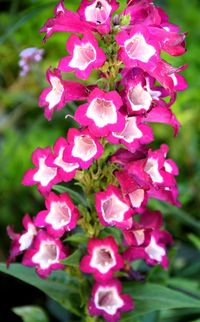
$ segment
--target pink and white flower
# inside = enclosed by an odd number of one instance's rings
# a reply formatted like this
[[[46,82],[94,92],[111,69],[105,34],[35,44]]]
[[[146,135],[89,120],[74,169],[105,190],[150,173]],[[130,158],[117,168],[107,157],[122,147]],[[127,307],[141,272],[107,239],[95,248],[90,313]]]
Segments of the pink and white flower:
[[[22,222],[23,226],[25,229],[21,234],[17,233],[16,234],[11,226],[7,226],[7,231],[8,235],[12,241],[10,250],[10,254],[8,260],[8,264],[12,261],[14,261],[16,257],[17,256],[26,250],[31,246],[35,236],[37,235],[37,229],[35,225],[28,214],[26,214],[23,219]]]
[[[108,33],[110,29],[111,16],[114,11],[119,7],[119,3],[116,2],[116,0],[106,1],[108,0],[102,0],[100,1],[96,0],[90,1],[86,0],[82,0],[79,8],[78,11],[79,14],[82,19],[88,22],[90,22],[95,24],[98,31],[104,33]]]
[[[159,47],[157,43],[153,40],[148,30],[145,26],[140,25],[136,25],[131,29],[130,34],[125,31],[119,32],[116,36],[116,42],[120,45],[119,58],[124,63],[127,68],[136,67],[141,67],[146,71],[151,70],[153,65],[155,65],[159,55]]]
[[[90,131],[93,135],[102,137],[103,136],[107,136],[110,132],[114,131],[118,131],[122,130],[125,124],[125,119],[123,115],[118,111],[123,104],[120,95],[116,91],[106,92],[103,91],[98,88],[95,88],[88,97],[88,103],[80,106],[77,110],[75,114],[75,120],[81,124],[88,127]]]
[[[102,225],[107,226],[115,226],[122,229],[126,228],[130,228],[132,224],[132,219],[131,217],[133,213],[133,211],[130,207],[130,205],[128,199],[123,197],[121,192],[120,189],[112,185],[109,185],[106,190],[106,191],[101,192],[97,192],[95,195],[95,205],[98,215],[100,221]]]
[[[125,294],[121,294],[122,286],[120,282],[116,279],[112,279],[104,283],[96,283],[93,288],[92,293],[92,297],[89,302],[88,306],[90,315],[95,316],[102,316],[106,321],[115,322],[119,321],[122,312],[125,312],[134,309],[134,304],[132,299],[129,295]]]
[[[106,59],[106,57],[102,49],[98,47],[98,42],[92,33],[86,32],[81,40],[77,35],[71,35],[67,42],[67,50],[71,55],[63,58],[62,58],[60,62],[58,67],[60,70],[65,72],[74,71],[77,77],[83,79],[87,79],[93,69],[97,69],[103,65]]]
[[[125,125],[121,132],[112,132],[108,137],[108,141],[109,141],[116,144],[122,143],[123,144],[127,147],[129,151],[134,152],[140,145],[147,144],[153,141],[153,139],[154,139],[152,130],[148,125],[142,124],[142,117],[128,116],[126,119]]]
[[[95,137],[90,133],[88,129],[83,130],[79,130],[74,128],[70,128],[68,132],[67,139],[69,143],[69,147],[68,149],[64,151],[64,154],[63,158],[65,162],[67,162],[78,163],[82,169],[86,169],[92,164],[93,160],[99,159],[103,152],[103,147]]]
[[[22,181],[23,184],[29,186],[36,184],[38,185],[38,189],[40,193],[44,194],[48,193],[51,189],[51,187],[61,181],[59,176],[57,167],[55,166],[52,167],[47,165],[47,158],[51,155],[52,155],[51,149],[52,148],[48,147],[43,149],[39,148],[38,148],[33,152],[32,157],[33,164],[34,164],[36,168],[34,169],[29,169],[24,175]]]
[[[62,259],[66,258],[67,254],[67,250],[63,246],[60,240],[50,236],[46,233],[44,231],[40,231],[35,238],[31,248],[26,251],[22,260],[22,264],[26,266],[35,267],[37,273],[41,278],[45,278],[54,270],[64,269],[64,264],[60,263]]]
[[[133,247],[133,246],[126,250],[124,254],[124,258],[129,261],[132,261],[140,259],[144,259],[148,265],[155,265],[160,264],[163,268],[167,269],[168,265],[168,262],[166,246],[168,244],[172,244],[173,241],[171,235],[166,231],[152,231],[150,241],[148,245],[144,245],[144,247]]]
[[[54,153],[48,157],[47,161],[47,165],[51,166],[52,167],[56,166],[58,169],[58,175],[61,177],[62,181],[66,182],[70,181],[75,177],[77,169],[79,169],[79,164],[76,162],[68,162],[64,161],[64,151],[68,151],[69,145],[66,139],[62,137],[60,137],[55,143],[53,149]]]
[[[81,261],[80,266],[81,271],[94,274],[94,278],[98,281],[102,281],[109,280],[112,276],[114,272],[121,269],[124,265],[122,256],[118,252],[118,246],[116,242],[112,236],[102,239],[91,239],[88,243],[87,248],[89,255],[83,257]]]
[[[79,213],[78,210],[73,203],[67,193],[63,193],[58,196],[55,193],[51,192],[46,199],[45,202],[47,210],[41,211],[38,213],[35,219],[35,225],[38,227],[46,227],[48,233],[55,237],[61,237],[66,231],[70,231],[76,227],[77,221],[79,217]]]
[[[68,102],[74,100],[82,100],[86,98],[86,90],[83,84],[72,81],[63,80],[60,72],[58,69],[54,69],[52,72],[50,68],[47,70],[46,77],[48,82],[51,86],[51,88],[47,88],[43,90],[40,96],[39,101],[39,107],[44,108],[44,112],[45,116],[48,120],[51,120],[54,111],[62,109],[66,104]]]

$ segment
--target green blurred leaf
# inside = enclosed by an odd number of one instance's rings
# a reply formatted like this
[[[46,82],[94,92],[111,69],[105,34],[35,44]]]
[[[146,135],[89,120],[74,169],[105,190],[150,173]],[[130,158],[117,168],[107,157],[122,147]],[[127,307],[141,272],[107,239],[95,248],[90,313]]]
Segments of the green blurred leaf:
[[[133,298],[135,300],[136,304],[135,310],[129,313],[125,314],[123,318],[122,317],[122,322],[132,322],[135,317],[144,315],[151,312],[178,308],[200,308],[200,301],[189,296],[185,294],[171,289],[165,286],[158,285],[149,283],[143,285],[139,284],[134,284],[130,282],[126,282],[124,285],[123,291],[130,294]]]
[[[188,237],[189,239],[198,250],[200,250],[200,238],[199,237],[194,235],[195,234],[189,234]]]
[[[16,307],[11,310],[14,312],[14,313],[22,318],[23,322],[48,322],[49,320],[46,314],[43,309],[37,306],[24,306],[20,307]]]
[[[69,256],[65,259],[61,261],[63,264],[74,267],[79,267],[81,256],[82,258],[82,253],[80,249],[77,249],[73,254]]]
[[[68,187],[59,185],[55,185],[54,187],[53,185],[53,190],[60,193],[66,192],[69,193],[69,194],[73,201],[77,204],[82,204],[86,206],[87,206],[86,198],[85,200],[82,195],[78,192],[77,192],[74,190]]]
[[[60,270],[52,273],[50,277],[46,279],[42,279],[38,277],[34,270],[30,268],[22,266],[21,264],[12,264],[8,269],[4,263],[0,263],[0,271],[7,274],[17,278],[39,289],[56,301],[69,311],[76,315],[81,316],[79,311],[80,305],[80,299],[78,291],[79,291],[79,281],[74,277],[70,276],[65,272]]]
[[[64,241],[71,242],[77,244],[87,244],[88,239],[87,236],[81,233],[76,233],[72,235],[67,237]]]

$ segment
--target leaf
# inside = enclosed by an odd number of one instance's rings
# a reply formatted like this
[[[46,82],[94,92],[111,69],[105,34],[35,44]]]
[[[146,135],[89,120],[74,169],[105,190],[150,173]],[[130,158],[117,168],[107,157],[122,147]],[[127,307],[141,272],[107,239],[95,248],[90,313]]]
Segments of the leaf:
[[[124,322],[132,322],[134,318],[138,316],[142,316],[148,313],[157,311],[164,310],[179,308],[200,308],[200,301],[189,296],[185,294],[171,289],[165,286],[158,285],[149,283],[141,285],[137,284],[134,284],[130,282],[126,282],[124,285],[123,291],[131,295],[135,301],[135,310],[124,315],[121,321]]]
[[[85,200],[82,195],[74,190],[71,189],[71,188],[64,186],[58,185],[54,185],[53,187],[53,191],[54,190],[57,192],[61,193],[65,192],[69,193],[70,197],[71,197],[75,204],[84,204],[82,205],[87,206],[86,198]]]
[[[188,237],[189,239],[198,250],[200,250],[200,238],[197,236],[193,234],[189,234]]]
[[[69,256],[65,259],[61,261],[63,264],[74,267],[79,267],[81,256],[82,258],[82,253],[80,249],[77,249],[73,254]]]
[[[87,244],[88,239],[87,236],[82,233],[76,233],[66,238],[65,241],[70,242],[74,244],[83,244],[83,245]]]
[[[46,314],[43,309],[37,306],[24,306],[20,307],[16,307],[11,310],[17,315],[21,317],[24,322],[49,322],[49,320]]]
[[[74,277],[70,276],[64,271],[60,270],[52,273],[49,278],[45,279],[39,278],[33,269],[28,267],[23,266],[20,264],[12,264],[8,269],[4,263],[0,263],[0,271],[7,274],[17,278],[33,286],[34,286],[42,291],[50,297],[59,303],[65,308],[76,315],[81,316],[81,313],[79,312],[80,304],[80,298],[78,293],[80,288],[79,281]]]

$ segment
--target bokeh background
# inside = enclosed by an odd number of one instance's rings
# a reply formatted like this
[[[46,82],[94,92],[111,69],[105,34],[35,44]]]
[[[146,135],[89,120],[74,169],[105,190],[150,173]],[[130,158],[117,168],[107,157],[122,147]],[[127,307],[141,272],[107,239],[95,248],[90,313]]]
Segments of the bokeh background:
[[[31,153],[37,147],[52,146],[55,140],[60,136],[65,136],[67,129],[72,124],[63,117],[74,108],[74,104],[68,104],[64,110],[54,114],[53,122],[48,122],[43,115],[43,110],[38,107],[38,97],[42,89],[46,86],[45,73],[49,66],[56,67],[60,58],[66,55],[65,45],[67,34],[54,34],[46,44],[42,45],[42,35],[38,32],[44,22],[53,15],[53,11],[56,1],[38,0],[0,0],[0,162],[1,166],[0,193],[0,261],[5,261],[9,251],[9,242],[6,232],[6,225],[13,225],[20,232],[22,216],[26,213],[34,216],[43,206],[43,200],[34,187],[22,187],[21,182],[23,174],[31,165]],[[175,243],[171,256],[171,266],[169,272],[156,271],[152,276],[158,282],[170,277],[170,283],[175,288],[180,289],[184,286],[187,292],[196,296],[200,295],[200,216],[199,212],[200,206],[200,151],[199,147],[200,115],[200,0],[173,0],[168,1],[155,1],[168,12],[171,22],[181,25],[181,31],[188,31],[187,44],[188,51],[184,56],[171,58],[165,54],[165,58],[177,67],[186,63],[190,66],[183,73],[189,84],[187,91],[179,93],[173,109],[182,125],[178,138],[173,137],[172,129],[164,125],[154,125],[156,141],[155,146],[158,147],[160,143],[166,142],[170,148],[169,156],[176,161],[180,169],[178,180],[180,191],[180,197],[183,207],[179,209],[157,202],[151,202],[151,207],[161,209],[164,215],[167,229],[174,235]],[[52,321],[66,321],[66,316],[55,304],[47,301],[44,295],[33,288],[4,275],[0,275],[0,289],[5,299],[0,305],[0,321],[4,322],[21,321],[10,309],[11,307],[29,304],[38,304],[45,307]],[[28,47],[45,48],[44,60],[35,64],[32,71],[24,78],[19,77],[19,52]],[[152,315],[140,321],[144,322],[187,322],[196,321],[200,315],[200,311],[185,310],[163,314],[161,320]],[[74,10],[78,7],[79,0],[65,1],[67,8]],[[20,288],[22,295],[17,295]]]

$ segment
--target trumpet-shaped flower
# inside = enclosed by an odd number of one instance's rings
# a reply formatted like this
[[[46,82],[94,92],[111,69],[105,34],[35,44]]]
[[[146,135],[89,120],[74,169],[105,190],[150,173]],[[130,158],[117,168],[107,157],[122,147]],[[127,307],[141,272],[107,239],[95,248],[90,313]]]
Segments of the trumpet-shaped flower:
[[[87,248],[89,255],[84,256],[81,261],[80,266],[81,271],[88,273],[93,273],[96,280],[101,281],[109,280],[112,276],[114,272],[123,268],[123,261],[122,256],[118,254],[118,248],[117,244],[112,236],[110,236],[104,239],[91,239],[88,243]]]
[[[45,202],[47,210],[41,211],[38,213],[35,219],[35,225],[38,227],[46,227],[49,234],[55,237],[60,237],[67,231],[73,230],[76,226],[79,215],[79,213],[77,209],[74,205],[67,193],[63,193],[58,196],[55,193],[51,192],[46,199]]]
[[[60,70],[65,72],[74,71],[77,77],[83,79],[87,79],[93,69],[97,69],[103,65],[106,59],[106,57],[102,49],[98,45],[96,38],[90,33],[85,33],[82,39],[75,35],[71,35],[67,42],[67,49],[71,56],[63,57],[60,62],[58,67]]]
[[[93,288],[92,293],[92,297],[89,302],[88,306],[90,315],[95,316],[102,316],[106,321],[115,322],[119,321],[122,312],[128,311],[134,308],[134,304],[132,299],[129,295],[125,294],[121,294],[122,286],[120,282],[116,279],[112,279],[104,283],[96,283]]]

